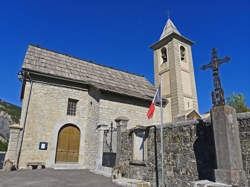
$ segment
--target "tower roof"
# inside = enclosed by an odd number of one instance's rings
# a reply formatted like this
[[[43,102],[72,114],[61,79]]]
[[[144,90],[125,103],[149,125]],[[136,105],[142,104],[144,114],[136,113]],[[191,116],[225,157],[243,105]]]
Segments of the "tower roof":
[[[170,19],[169,17],[165,26],[161,35],[160,40],[164,38],[172,33],[177,33],[175,34],[181,35],[179,31],[178,31],[176,27]]]
[[[168,19],[161,35],[160,40],[153,44],[153,45],[149,47],[154,50],[158,49],[170,41],[174,38],[176,38],[181,41],[190,45],[193,45],[194,43],[194,42],[183,36],[180,33],[177,29],[176,27],[170,19],[169,17]]]

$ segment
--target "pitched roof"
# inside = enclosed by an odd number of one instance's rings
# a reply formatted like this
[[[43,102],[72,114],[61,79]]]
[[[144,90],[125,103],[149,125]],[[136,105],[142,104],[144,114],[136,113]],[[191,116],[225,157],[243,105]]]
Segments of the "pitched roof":
[[[177,33],[175,34],[181,35],[179,31],[178,31],[176,27],[170,19],[169,17],[165,26],[161,35],[160,40],[164,38],[172,33]]]
[[[85,84],[92,85],[102,90],[110,91],[116,93],[143,99],[150,100],[154,97],[155,89],[149,81],[145,77],[112,68],[101,65],[74,57],[62,54],[46,49],[37,46],[29,45],[23,64],[22,69],[28,71],[38,72],[47,75],[51,75],[59,77],[66,78],[73,81],[79,81]]]

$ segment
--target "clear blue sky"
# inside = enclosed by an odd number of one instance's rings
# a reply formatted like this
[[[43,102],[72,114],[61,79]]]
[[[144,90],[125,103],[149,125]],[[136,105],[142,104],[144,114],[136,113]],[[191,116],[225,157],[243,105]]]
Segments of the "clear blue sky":
[[[14,104],[21,105],[19,100],[21,85],[17,78],[17,74],[21,67],[28,44],[37,44],[43,47],[116,68],[145,76],[149,80],[153,83],[153,54],[149,46],[158,40],[167,20],[168,10],[170,10],[170,17],[182,35],[196,42],[192,48],[199,106],[201,114],[208,111],[211,107],[212,71],[201,71],[200,67],[210,61],[212,47],[217,47],[219,57],[231,56],[232,60],[229,64],[222,64],[220,73],[226,97],[233,92],[242,92],[247,99],[248,106],[250,106],[250,25],[250,1],[246,0],[235,1],[225,0],[196,1],[140,0],[110,0],[58,1],[48,0],[38,1],[1,1],[0,10],[0,61],[1,65],[0,84],[0,98]]]

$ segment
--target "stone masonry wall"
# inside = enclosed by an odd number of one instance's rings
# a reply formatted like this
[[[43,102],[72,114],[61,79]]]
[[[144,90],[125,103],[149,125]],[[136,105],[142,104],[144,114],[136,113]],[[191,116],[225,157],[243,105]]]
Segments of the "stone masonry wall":
[[[206,180],[214,181],[214,169],[216,169],[216,160],[212,126],[209,118],[208,120],[200,121],[194,120],[178,122],[164,125],[164,151],[165,181],[167,186],[184,187],[190,186],[192,181],[208,179]],[[154,145],[154,137],[153,128],[152,128],[147,139],[147,160],[139,164],[133,161],[133,142],[132,135],[135,128],[122,133],[121,142],[121,156],[119,165],[125,168],[126,173],[125,177],[140,179],[151,182],[152,185],[155,186],[155,178]],[[250,178],[250,113],[237,114],[239,124],[241,145],[244,169],[246,173],[249,181]],[[159,182],[161,181],[161,165],[160,142],[160,127],[157,125],[157,150],[158,160]]]
[[[137,125],[142,125],[142,124],[146,126],[151,124],[154,123],[159,123],[159,118],[160,120],[159,113],[160,115],[159,108],[160,107],[156,107],[156,111],[154,117],[151,119],[149,121],[146,115],[151,102],[132,98],[114,94],[110,93],[106,93],[102,92],[100,102],[100,108],[99,115],[100,113],[99,122],[103,123],[109,126],[112,120],[115,128],[115,123],[114,119],[120,116],[124,116],[128,118],[129,118],[128,127],[128,129],[135,127]],[[170,116],[169,115],[165,115],[166,118],[163,120],[166,121],[170,120]],[[166,111],[165,113],[167,113],[167,108]]]
[[[242,155],[243,165],[243,167],[247,176],[248,180],[248,186],[250,186],[250,112],[246,113],[241,113],[237,115],[238,120],[239,124],[240,138]]]
[[[86,146],[82,144],[85,142],[85,131],[87,123],[88,109],[88,98],[89,100],[88,92],[86,91],[55,86],[36,82],[33,83],[33,84],[27,118],[23,142],[20,159],[19,168],[25,168],[27,162],[45,162],[46,167],[54,167],[55,161],[56,144],[58,132],[62,126],[69,123],[77,125],[81,132],[81,145],[79,157],[79,163],[82,168],[87,167],[85,162],[86,158]],[[67,116],[67,108],[68,98],[76,99],[79,100],[77,104],[77,109],[76,116]],[[26,85],[27,89],[25,93],[25,99],[23,104],[21,121],[21,126],[23,127],[26,106],[30,85],[28,82]],[[48,150],[39,150],[39,142],[48,142]]]
[[[96,129],[97,126],[99,121],[99,107],[100,95],[100,91],[97,89],[93,87],[90,87],[89,92],[88,114],[88,118],[86,132],[86,136],[85,141],[87,150],[85,153],[86,159],[87,157],[87,161],[86,165],[88,165],[88,168],[93,169],[96,167],[96,163],[98,147],[98,139]]]
[[[188,121],[172,124],[164,125],[164,157],[165,175],[165,179],[167,186],[178,186],[182,187],[189,186],[191,181],[198,180],[199,176],[205,178],[205,175],[209,175],[209,169],[204,173],[199,174],[199,170],[205,165],[210,164],[208,168],[213,168],[214,166],[210,159],[213,154],[213,147],[210,139],[205,135],[212,132],[209,125],[195,121]],[[151,129],[147,142],[147,160],[142,164],[137,164],[132,157],[132,146],[133,144],[131,136],[128,137],[129,131],[122,134],[122,154],[120,165],[124,166],[126,170],[126,176],[130,178],[136,178],[151,182],[151,184],[155,185],[155,170],[154,141],[154,136],[153,129]],[[160,142],[160,130],[158,125],[157,130],[157,149],[158,161],[159,181],[161,181],[161,165]],[[198,158],[200,167],[198,170],[197,168],[197,158]]]

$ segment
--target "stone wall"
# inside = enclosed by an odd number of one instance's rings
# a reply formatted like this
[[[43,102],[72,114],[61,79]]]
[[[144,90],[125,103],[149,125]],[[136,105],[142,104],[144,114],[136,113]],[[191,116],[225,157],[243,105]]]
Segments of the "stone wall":
[[[246,113],[241,113],[237,115],[238,120],[239,124],[240,138],[242,155],[243,165],[243,167],[247,176],[248,180],[248,186],[250,186],[250,112]]]
[[[141,100],[108,92],[101,91],[91,86],[87,87],[83,85],[75,84],[66,81],[62,82],[51,78],[47,78],[36,75],[32,76],[33,83],[32,90],[30,82],[26,83],[24,98],[22,102],[22,111],[20,123],[20,127],[24,127],[26,111],[28,107],[27,118],[25,125],[24,136],[23,135],[23,130],[20,135],[19,146],[21,149],[20,161],[19,168],[25,168],[28,162],[44,162],[47,167],[58,167],[55,162],[58,132],[65,124],[72,124],[77,126],[80,130],[81,134],[79,159],[78,168],[85,168],[94,169],[96,165],[98,145],[98,139],[96,129],[98,124],[105,124],[109,125],[113,120],[114,128],[116,128],[114,119],[120,116],[126,116],[131,118],[131,127],[142,123],[145,125],[156,122],[157,116],[153,119],[147,120],[146,114],[151,101]],[[67,110],[68,98],[77,99],[77,111],[75,116],[71,116],[67,115]],[[48,142],[48,150],[39,150],[39,142]],[[113,151],[116,152],[116,132],[114,132],[113,141]],[[29,106],[27,107],[28,103],[29,93],[31,93]],[[23,142],[21,147],[21,140],[23,136]],[[111,137],[106,137],[109,142]],[[158,106],[156,110],[160,110]],[[105,151],[108,150],[104,147]]]
[[[216,160],[214,142],[212,125],[209,119],[201,121],[194,120],[165,124],[163,133],[164,135],[164,153],[165,179],[167,186],[184,187],[191,185],[192,181],[208,179],[206,180],[214,181],[214,169],[216,169]],[[154,139],[153,127],[150,131],[147,140],[147,160],[139,163],[133,160],[133,140],[132,135],[137,129],[135,128],[122,133],[121,142],[121,156],[119,165],[123,166],[126,172],[125,177],[145,180],[151,182],[154,186],[156,177],[155,178]],[[244,114],[238,114],[242,154],[244,167],[249,181],[250,163],[250,113],[246,113]],[[161,180],[161,165],[160,142],[160,127],[157,125],[157,151],[158,159],[159,183]]]
[[[164,152],[165,180],[168,186],[189,186],[191,181],[198,180],[199,176],[197,168],[196,159],[196,155],[194,149],[194,145],[196,144],[205,150],[206,150],[204,139],[200,141],[195,141],[198,139],[197,130],[197,122],[191,121],[192,122],[187,122],[172,124],[165,125],[163,133],[164,135]],[[147,160],[142,163],[138,163],[133,160],[132,149],[133,142],[132,141],[132,135],[133,131],[122,133],[122,156],[120,164],[126,168],[126,176],[130,178],[134,178],[143,180],[148,181],[155,185],[155,167],[154,140],[154,134],[152,128],[147,139]],[[156,134],[157,140],[157,149],[158,161],[159,181],[161,181],[161,165],[160,142],[160,130],[158,125]],[[198,124],[201,126],[203,124]],[[130,136],[128,135],[130,132]]]
[[[132,128],[136,126],[137,125],[142,125],[142,124],[146,126],[151,124],[154,123],[159,123],[160,116],[159,107],[156,107],[156,111],[154,117],[151,119],[149,121],[146,115],[149,107],[151,103],[151,101],[147,101],[133,98],[125,96],[114,94],[106,92],[102,92],[100,102],[100,108],[99,115],[100,113],[99,122],[101,123],[105,123],[103,124],[111,125],[110,124],[112,120],[115,127],[115,123],[114,119],[120,116],[125,116],[129,118],[128,128]],[[169,115],[168,113],[167,115],[167,107],[163,109],[166,115],[165,116],[164,121],[168,121],[171,119]]]
[[[97,154],[98,148],[98,139],[96,131],[96,128],[98,124],[99,120],[99,116],[100,96],[100,91],[97,89],[93,87],[90,87],[88,92],[89,94],[89,96],[88,101],[89,99],[88,108],[88,115],[87,126],[85,130],[85,139],[86,149],[85,153],[86,161],[86,165],[91,169],[95,169],[96,165]]]
[[[18,150],[18,141],[20,137],[20,132],[21,134],[22,128],[17,124],[15,125],[11,125],[10,128],[10,137],[8,145],[8,150],[5,157],[5,160],[9,160],[13,162],[15,166],[17,164]]]
[[[88,112],[89,95],[87,91],[69,88],[61,86],[55,86],[51,84],[42,83],[38,82],[34,82],[32,88],[25,129],[19,165],[20,168],[26,168],[27,162],[44,162],[47,167],[54,167],[55,163],[55,159],[58,133],[61,127],[67,124],[74,124],[80,129],[81,133],[79,160],[79,165],[83,168],[87,166],[86,162],[87,142],[85,144],[85,139],[88,116]],[[67,110],[68,98],[78,99],[76,116],[71,116],[67,115]],[[26,87],[25,96],[23,102],[21,119],[20,124],[22,128],[24,125],[25,114],[30,86],[27,82]],[[39,142],[48,142],[48,150],[39,150]]]

